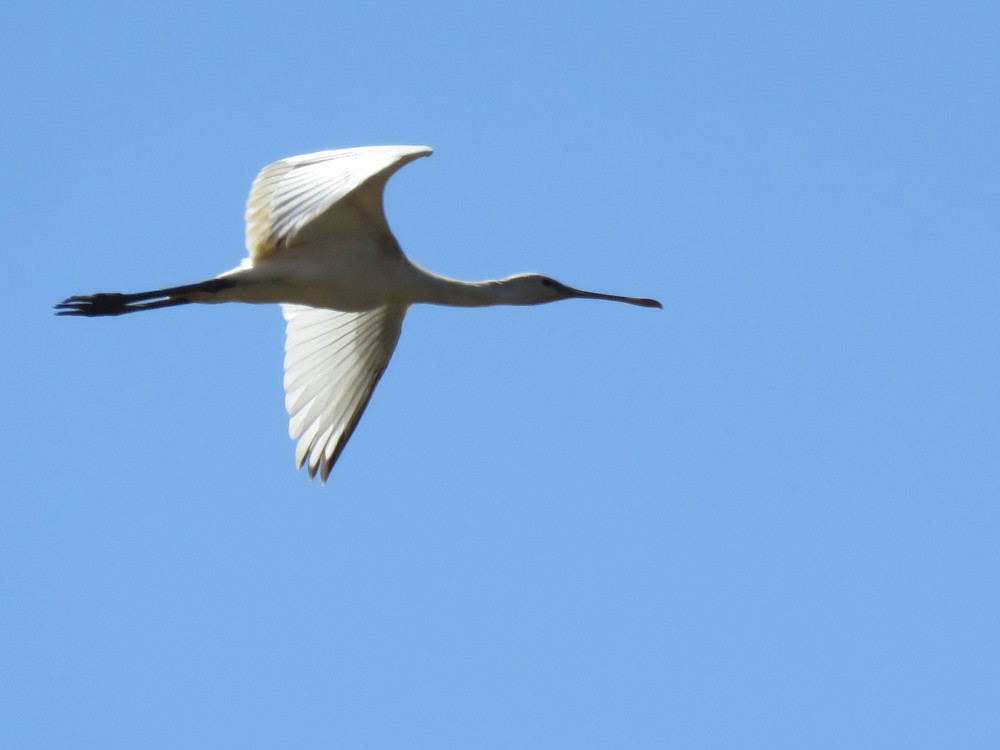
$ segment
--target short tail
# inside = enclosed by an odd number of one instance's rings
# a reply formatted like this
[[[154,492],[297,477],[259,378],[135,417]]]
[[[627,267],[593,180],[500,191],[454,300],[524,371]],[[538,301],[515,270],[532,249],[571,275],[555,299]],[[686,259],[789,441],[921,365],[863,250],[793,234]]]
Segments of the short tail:
[[[130,294],[114,292],[72,296],[55,305],[56,315],[93,317],[100,316],[110,316],[191,303],[187,295],[200,292],[214,293],[233,286],[233,282],[219,277],[192,284]]]

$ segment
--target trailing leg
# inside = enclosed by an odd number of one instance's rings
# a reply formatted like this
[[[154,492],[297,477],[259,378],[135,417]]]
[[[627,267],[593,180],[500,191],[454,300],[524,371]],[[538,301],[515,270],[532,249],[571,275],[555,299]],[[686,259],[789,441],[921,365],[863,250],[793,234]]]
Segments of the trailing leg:
[[[233,286],[233,281],[216,278],[192,284],[137,293],[127,294],[114,292],[72,296],[55,305],[58,315],[68,315],[92,317],[99,316],[114,316],[139,311],[186,304],[193,302],[186,296],[197,293],[214,293]]]

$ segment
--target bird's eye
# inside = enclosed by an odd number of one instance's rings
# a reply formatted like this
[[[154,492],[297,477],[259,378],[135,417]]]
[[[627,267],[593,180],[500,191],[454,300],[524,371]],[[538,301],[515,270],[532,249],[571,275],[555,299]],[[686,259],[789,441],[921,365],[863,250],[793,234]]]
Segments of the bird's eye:
[[[555,285],[552,279],[547,278],[543,278],[541,281],[542,285],[551,288],[555,286]]]

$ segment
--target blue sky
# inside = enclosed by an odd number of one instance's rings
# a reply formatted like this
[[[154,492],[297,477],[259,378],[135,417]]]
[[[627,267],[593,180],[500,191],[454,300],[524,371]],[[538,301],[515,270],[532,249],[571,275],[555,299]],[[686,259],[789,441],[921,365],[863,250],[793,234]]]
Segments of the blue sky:
[[[8,272],[3,275],[4,498],[0,506],[0,744],[6,747],[477,748],[996,748],[1000,742],[1000,527],[998,297],[1000,12],[993,3],[839,2],[807,3],[405,3],[18,3],[1,9],[3,205]],[[281,390],[283,323],[277,309],[250,306],[186,307],[114,319],[56,319],[49,306],[71,293],[143,289],[198,280],[232,267],[243,257],[243,202],[257,169],[280,157],[327,148],[385,143],[428,143],[437,153],[402,170],[387,190],[388,218],[407,253],[436,272],[472,280],[538,270],[581,288],[662,298],[665,311],[583,301],[509,310],[413,309],[386,377],[326,488],[294,471]]]

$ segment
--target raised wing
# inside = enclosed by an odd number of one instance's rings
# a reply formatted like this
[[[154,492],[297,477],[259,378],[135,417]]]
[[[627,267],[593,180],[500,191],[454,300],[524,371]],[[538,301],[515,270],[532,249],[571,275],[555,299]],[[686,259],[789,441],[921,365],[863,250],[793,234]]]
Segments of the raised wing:
[[[260,258],[290,244],[304,227],[332,208],[363,185],[373,188],[372,202],[377,206],[368,206],[368,211],[384,225],[381,201],[381,192],[388,177],[408,162],[433,152],[430,148],[422,146],[377,146],[325,151],[293,157],[276,162],[264,168],[254,181],[246,207],[246,243],[251,259]]]
[[[387,306],[364,312],[343,312],[284,303],[282,310],[287,323],[284,385],[286,392],[286,407],[290,417],[289,432],[292,439],[297,439],[296,460],[298,467],[307,466],[311,478],[318,474],[324,483],[361,417],[387,365],[399,338],[405,307]]]

